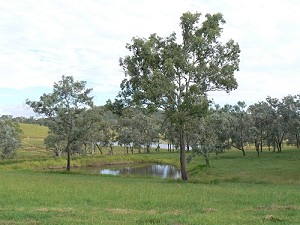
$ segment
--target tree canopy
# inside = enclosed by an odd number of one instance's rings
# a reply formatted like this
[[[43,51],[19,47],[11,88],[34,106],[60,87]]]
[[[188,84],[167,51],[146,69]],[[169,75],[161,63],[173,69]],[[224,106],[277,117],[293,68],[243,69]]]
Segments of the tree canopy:
[[[18,125],[18,124],[13,122],[11,117],[9,116],[2,116],[0,119],[0,156],[2,159],[6,158],[10,158],[14,156],[16,153],[17,148],[20,146],[21,142],[21,131]]]
[[[83,81],[74,81],[73,76],[62,76],[62,80],[57,83],[54,83],[53,92],[49,94],[44,94],[41,96],[39,101],[34,101],[26,100],[26,104],[33,108],[34,112],[44,115],[50,119],[49,127],[53,136],[48,138],[48,143],[52,140],[57,140],[64,141],[64,148],[67,155],[67,170],[70,171],[70,161],[71,147],[84,138],[88,133],[87,131],[91,128],[95,120],[101,118],[91,110],[93,106],[93,97],[88,96],[92,90],[85,87],[87,82]]]
[[[132,39],[132,43],[125,45],[131,54],[120,59],[120,64],[124,71],[126,77],[121,84],[121,90],[119,97],[123,105],[130,105],[134,104],[152,110],[163,109],[168,119],[174,123],[177,130],[180,146],[180,158],[182,177],[183,180],[187,180],[187,175],[185,169],[185,152],[184,148],[185,144],[184,135],[186,125],[191,118],[203,116],[208,108],[209,101],[207,97],[207,91],[223,90],[227,92],[237,88],[237,83],[233,73],[239,69],[239,56],[240,50],[238,44],[231,40],[223,44],[220,40],[222,29],[221,25],[225,23],[222,14],[207,14],[204,20],[200,22],[201,14],[186,12],[180,18],[180,24],[182,31],[182,39],[180,44],[175,33],[165,38],[161,37],[156,34],[152,34],[149,38],[142,38],[136,37]]]

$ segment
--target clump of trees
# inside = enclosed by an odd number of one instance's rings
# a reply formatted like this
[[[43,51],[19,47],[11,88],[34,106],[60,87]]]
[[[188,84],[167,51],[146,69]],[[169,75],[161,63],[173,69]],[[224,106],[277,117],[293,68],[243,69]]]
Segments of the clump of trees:
[[[190,134],[194,137],[193,146],[193,155],[200,154],[205,157],[207,164],[209,164],[207,152],[207,147],[210,151],[214,151],[217,153],[226,149],[234,148],[240,150],[246,156],[245,147],[250,145],[254,146],[258,156],[263,150],[263,146],[278,152],[282,151],[284,140],[289,145],[293,145],[300,149],[299,141],[300,133],[300,95],[289,95],[280,99],[268,97],[266,101],[262,101],[254,104],[247,107],[245,102],[239,102],[235,105],[226,105],[222,107],[211,108],[207,116],[202,121],[198,121]]]
[[[21,145],[21,131],[17,123],[14,123],[11,116],[1,116],[0,119],[0,156],[2,159],[6,158],[10,158],[14,156],[15,156],[17,148]]]
[[[55,149],[57,155],[60,155],[63,150],[67,155],[67,170],[70,171],[71,165],[71,153],[78,150],[78,142],[85,140],[89,133],[97,123],[101,118],[99,114],[99,110],[95,109],[93,103],[93,97],[90,96],[92,89],[86,88],[86,81],[75,81],[72,76],[62,76],[62,80],[57,83],[54,83],[53,92],[49,94],[44,94],[41,96],[39,101],[31,101],[27,99],[26,102],[35,112],[43,115],[48,118],[50,133],[46,140],[46,145]]]

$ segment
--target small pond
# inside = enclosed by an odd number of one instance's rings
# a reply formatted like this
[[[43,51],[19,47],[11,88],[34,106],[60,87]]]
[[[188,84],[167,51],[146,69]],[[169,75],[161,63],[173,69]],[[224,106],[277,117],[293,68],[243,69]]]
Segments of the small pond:
[[[179,179],[181,176],[180,170],[175,167],[171,165],[159,164],[132,164],[128,165],[124,165],[100,167],[91,167],[76,169],[86,173],[93,174],[119,175],[139,175],[146,176],[159,177],[165,179],[167,178],[172,179]]]

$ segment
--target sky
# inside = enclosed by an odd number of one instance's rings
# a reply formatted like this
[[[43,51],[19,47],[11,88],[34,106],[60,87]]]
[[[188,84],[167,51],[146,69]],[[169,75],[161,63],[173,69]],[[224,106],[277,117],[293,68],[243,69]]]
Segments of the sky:
[[[187,11],[202,13],[202,20],[205,14],[222,13],[227,24],[223,25],[222,42],[232,39],[240,45],[240,70],[234,74],[240,87],[228,94],[224,92],[209,93],[209,97],[217,104],[234,104],[238,101],[244,101],[249,105],[265,100],[267,96],[279,98],[289,95],[300,94],[300,0],[160,0],[45,0],[41,1],[33,0],[0,0],[0,115],[27,116],[36,116],[25,103],[26,99],[34,101],[39,99],[42,94],[52,92],[54,82],[61,80],[62,75],[73,76],[75,80],[83,80],[87,82],[86,86],[93,89],[92,93],[96,105],[103,105],[109,99],[113,100],[120,90],[120,84],[124,77],[124,73],[119,65],[119,58],[130,54],[125,47],[133,37],[148,38],[153,32],[165,38],[175,31],[180,36],[180,16]]]

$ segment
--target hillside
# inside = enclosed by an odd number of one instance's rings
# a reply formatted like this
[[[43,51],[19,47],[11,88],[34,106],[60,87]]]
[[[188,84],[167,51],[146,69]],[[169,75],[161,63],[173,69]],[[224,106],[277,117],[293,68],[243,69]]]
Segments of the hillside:
[[[48,134],[48,130],[49,131],[48,127],[34,124],[19,123],[19,125],[22,131],[22,145],[17,154],[18,157],[33,156],[39,157],[47,155],[49,155],[49,152],[45,150],[44,139]]]

